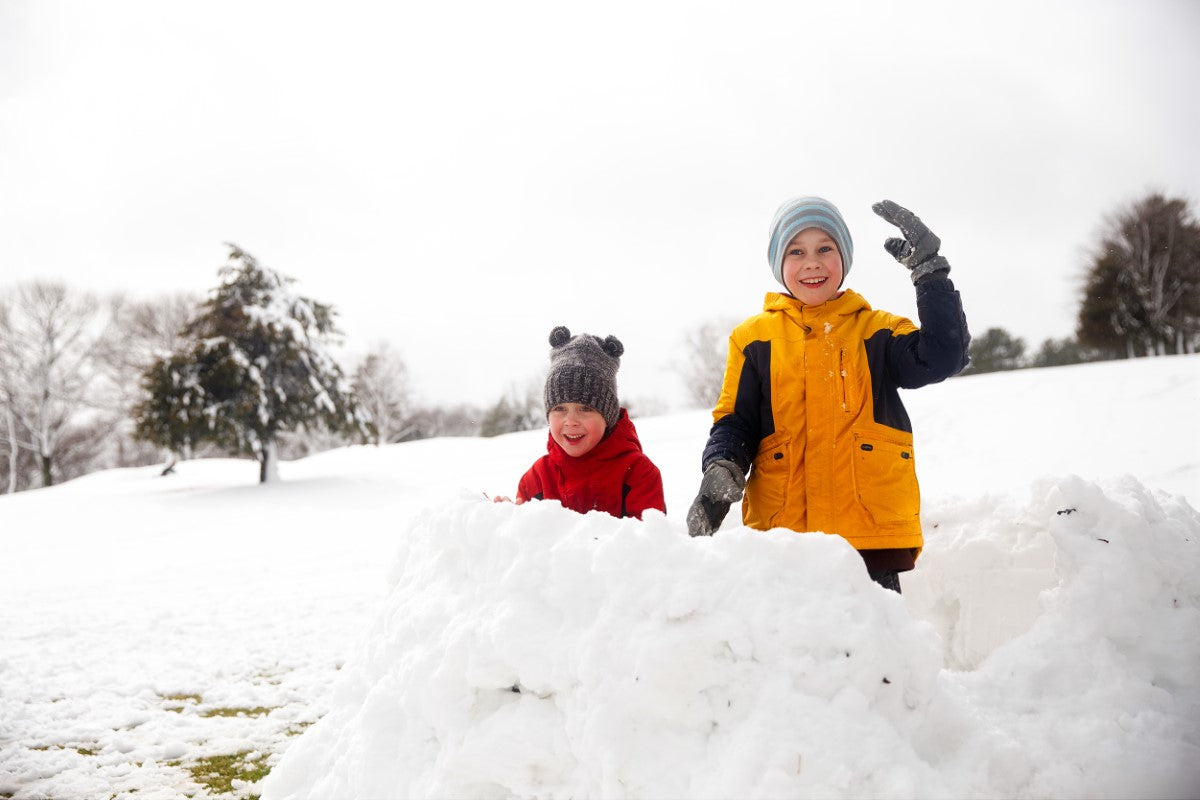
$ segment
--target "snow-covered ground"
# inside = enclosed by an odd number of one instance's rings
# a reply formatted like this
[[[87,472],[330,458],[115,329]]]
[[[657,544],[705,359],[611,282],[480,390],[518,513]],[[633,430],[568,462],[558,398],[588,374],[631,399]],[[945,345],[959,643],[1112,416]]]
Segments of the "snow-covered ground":
[[[189,461],[165,478],[155,468],[99,473],[59,487],[0,498],[0,798],[178,798],[205,794],[190,768],[222,754],[273,770],[261,783],[235,783],[232,794],[267,797],[1195,797],[1200,795],[1200,388],[1200,355],[966,377],[905,395],[916,431],[927,546],[901,597],[870,584],[855,553],[836,537],[746,531],[731,517],[712,540],[689,540],[682,519],[698,480],[698,459],[710,420],[704,411],[636,420],[646,450],[664,474],[669,514],[640,522],[566,512],[552,504],[494,505],[481,495],[513,492],[517,477],[544,448],[545,432],[338,450],[281,466],[282,484],[258,486],[256,463],[233,460]]]

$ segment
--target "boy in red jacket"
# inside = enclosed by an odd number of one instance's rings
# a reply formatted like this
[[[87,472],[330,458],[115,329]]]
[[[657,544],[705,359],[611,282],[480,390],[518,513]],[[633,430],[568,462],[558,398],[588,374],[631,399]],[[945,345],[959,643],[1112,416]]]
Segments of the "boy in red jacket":
[[[545,384],[544,399],[549,429],[546,455],[537,460],[519,481],[516,503],[534,499],[559,500],[564,507],[582,513],[597,509],[617,517],[640,517],[647,508],[666,512],[660,471],[643,452],[633,423],[618,402],[615,377],[624,345],[613,335],[603,339],[586,333],[572,337],[568,328],[559,325],[550,332],[551,365]]]

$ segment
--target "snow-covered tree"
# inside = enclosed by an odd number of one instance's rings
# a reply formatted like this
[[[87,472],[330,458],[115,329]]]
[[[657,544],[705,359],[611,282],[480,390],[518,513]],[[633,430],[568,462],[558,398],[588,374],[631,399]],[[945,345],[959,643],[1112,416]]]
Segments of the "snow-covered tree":
[[[12,293],[0,299],[0,438],[4,442],[6,489],[11,492],[30,484],[21,477],[19,449],[33,454],[43,487],[84,473],[97,456],[101,431],[97,428],[92,394],[97,376],[96,353],[107,332],[95,297],[71,291],[62,283],[37,281],[19,285]]]
[[[367,436],[367,421],[341,368],[328,350],[337,338],[333,307],[295,294],[290,287],[293,280],[259,264],[250,254],[231,244],[229,262],[220,269],[221,282],[186,328],[183,347],[156,360],[143,375],[144,398],[135,411],[138,436],[186,454],[196,443],[207,441],[234,452],[252,452],[260,463],[260,482],[277,478],[277,438],[281,432],[315,427]]]

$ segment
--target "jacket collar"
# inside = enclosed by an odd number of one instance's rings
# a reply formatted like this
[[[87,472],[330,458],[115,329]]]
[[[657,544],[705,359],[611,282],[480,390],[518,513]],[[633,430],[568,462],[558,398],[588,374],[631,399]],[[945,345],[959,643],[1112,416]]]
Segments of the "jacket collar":
[[[641,452],[642,448],[632,421],[628,417],[626,409],[622,408],[619,413],[618,421],[610,432],[590,451],[582,456],[570,456],[548,435],[547,451],[552,461],[561,465],[582,465],[586,463],[596,463],[621,458],[632,452]]]
[[[849,316],[864,310],[868,311],[872,308],[861,295],[851,290],[845,290],[838,296],[820,305],[810,306],[804,304],[789,294],[768,291],[764,300],[763,312],[782,312],[795,319],[802,324],[810,325],[815,321],[832,321],[838,317]]]

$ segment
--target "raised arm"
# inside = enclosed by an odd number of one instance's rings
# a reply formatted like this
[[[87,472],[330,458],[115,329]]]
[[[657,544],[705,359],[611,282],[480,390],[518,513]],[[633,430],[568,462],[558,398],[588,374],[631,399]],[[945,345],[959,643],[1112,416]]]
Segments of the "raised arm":
[[[887,238],[883,246],[898,262],[910,270],[910,277],[916,289],[920,331],[894,338],[889,349],[888,365],[893,379],[902,388],[915,388],[939,381],[958,373],[967,366],[970,336],[959,295],[949,278],[950,264],[939,252],[941,241],[913,212],[889,200],[883,200],[872,206],[874,212],[900,230],[902,237]]]

